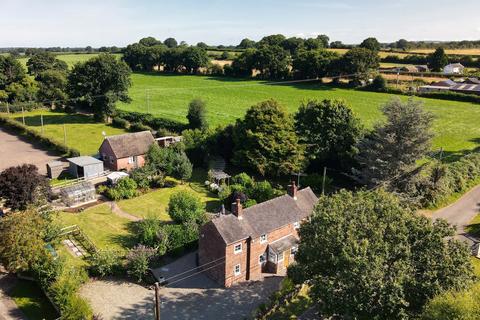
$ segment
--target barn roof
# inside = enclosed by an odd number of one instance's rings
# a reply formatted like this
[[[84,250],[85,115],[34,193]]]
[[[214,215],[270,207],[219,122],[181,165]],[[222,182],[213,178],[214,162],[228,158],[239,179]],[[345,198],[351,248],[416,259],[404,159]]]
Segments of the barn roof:
[[[284,195],[261,203],[248,208],[243,209],[242,219],[239,219],[233,214],[222,215],[216,218],[212,219],[212,222],[224,240],[226,245],[249,237],[259,237],[260,235],[267,234],[286,225],[298,222],[310,215],[318,199],[310,188],[308,187],[298,191],[296,200],[289,195]]]
[[[102,161],[90,156],[78,156],[80,157],[68,158],[66,160],[78,166],[82,167],[94,164],[104,163]]]
[[[129,133],[112,136],[107,136],[105,140],[110,146],[117,159],[122,158],[133,156],[146,154],[151,145],[156,142],[154,138],[150,131],[141,131],[143,132]]]

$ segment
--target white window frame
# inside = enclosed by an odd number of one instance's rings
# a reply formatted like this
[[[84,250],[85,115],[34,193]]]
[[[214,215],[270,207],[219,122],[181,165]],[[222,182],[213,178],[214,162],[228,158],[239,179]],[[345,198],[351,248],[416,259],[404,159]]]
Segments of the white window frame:
[[[235,244],[234,247],[234,254],[238,254],[242,252],[242,243],[237,243],[239,244]],[[239,246],[239,249],[236,248]]]
[[[114,157],[112,156],[110,156],[110,163],[113,164],[114,162]]]
[[[106,161],[108,157],[107,156],[106,154],[103,154],[102,157],[104,161]]]
[[[131,164],[135,163],[134,162],[134,157],[132,156],[131,155],[128,159],[128,163]]]
[[[293,226],[295,230],[300,228],[300,222],[297,221],[293,223]]]
[[[241,274],[241,266],[242,265],[238,264],[234,266],[234,275],[237,276]],[[238,272],[237,270],[238,267]]]
[[[259,255],[258,262],[261,265],[265,264],[267,261],[267,254],[265,251],[263,254]]]
[[[260,236],[260,243],[264,243],[267,242],[268,238],[268,235],[266,234],[264,234]]]

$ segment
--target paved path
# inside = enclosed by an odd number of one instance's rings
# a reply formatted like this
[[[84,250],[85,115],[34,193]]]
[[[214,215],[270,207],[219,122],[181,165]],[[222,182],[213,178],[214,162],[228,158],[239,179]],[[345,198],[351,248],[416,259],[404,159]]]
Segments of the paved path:
[[[41,173],[46,174],[46,163],[59,159],[58,155],[45,151],[30,143],[26,142],[17,136],[9,133],[0,128],[0,171],[12,166],[20,165],[26,163],[36,165]]]
[[[123,217],[132,221],[137,221],[142,220],[142,219],[136,216],[130,214],[121,209],[116,202],[112,201],[108,202],[108,204],[115,214],[121,217]]]
[[[0,320],[27,320],[23,313],[19,310],[15,303],[6,293],[11,290],[15,284],[16,278],[12,275],[0,272]]]
[[[459,236],[465,236],[465,228],[470,222],[480,211],[480,184],[465,194],[458,200],[454,203],[433,213],[432,218],[435,219],[439,219],[441,218],[446,220],[452,225],[456,227],[458,237]]]

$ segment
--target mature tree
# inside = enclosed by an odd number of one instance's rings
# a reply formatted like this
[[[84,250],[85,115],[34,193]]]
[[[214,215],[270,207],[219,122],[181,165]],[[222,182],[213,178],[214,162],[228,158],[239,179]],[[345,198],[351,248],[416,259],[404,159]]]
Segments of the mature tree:
[[[443,48],[439,47],[432,53],[427,57],[429,68],[433,71],[438,72],[442,71],[444,67],[448,64],[448,58]]]
[[[247,49],[234,59],[231,66],[233,75],[238,76],[251,76],[252,74],[252,70],[254,67],[254,61],[256,53],[256,49]]]
[[[136,43],[135,44],[131,44],[127,46],[123,52],[122,58],[128,65],[132,70],[143,70],[150,71],[146,65],[145,67],[145,60],[147,52],[147,48],[146,46]]]
[[[234,131],[234,156],[233,160],[237,165],[255,170],[262,175],[277,176],[298,172],[302,166],[303,162],[303,149],[299,142],[294,129],[294,122],[292,117],[286,113],[284,109],[274,100],[269,100],[260,103],[248,109],[244,119],[237,121]]]
[[[351,75],[355,75],[355,78],[360,79],[368,79],[371,74],[372,73],[379,68],[379,57],[377,53],[371,50],[364,48],[354,48],[345,53],[341,60],[341,64],[344,72]]]
[[[11,208],[14,210],[25,210],[30,205],[38,205],[44,203],[49,193],[49,189],[48,182],[44,176],[38,173],[38,169],[35,165],[27,164],[8,168],[0,173],[0,196],[5,202],[6,206]]]
[[[5,90],[4,90],[8,97],[8,101],[13,103],[18,102],[32,102],[36,100],[37,94],[38,89],[37,82],[30,78],[26,77],[20,81],[11,83],[5,87]]]
[[[162,58],[165,69],[165,70],[174,72],[180,70],[183,65],[184,61],[184,57],[183,52],[186,49],[177,47],[175,48],[170,48],[165,51]]]
[[[260,71],[261,76],[264,78],[280,79],[285,77],[288,75],[290,63],[290,58],[288,54],[284,49],[279,46],[274,46],[270,45],[268,46],[261,46],[254,52],[253,58],[254,68]]]
[[[365,137],[358,145],[359,151],[357,158],[360,167],[359,171],[354,170],[355,175],[360,182],[370,186],[384,185],[394,190],[402,180],[406,179],[405,175],[415,167],[417,161],[423,158],[430,149],[432,137],[431,129],[433,118],[432,114],[424,110],[422,101],[410,99],[404,102],[396,98],[389,101],[381,110],[387,119],[386,124],[376,124],[373,132]]]
[[[399,49],[406,50],[409,48],[409,43],[408,41],[404,39],[402,39],[398,40],[395,44],[395,47]]]
[[[15,59],[10,55],[0,55],[0,90],[4,90],[8,85],[15,82],[19,82],[25,78],[25,71],[23,67],[20,62]]]
[[[256,44],[255,41],[251,40],[247,38],[244,38],[237,47],[238,48],[242,49],[246,49],[255,47]]]
[[[207,53],[205,49],[199,47],[195,47],[191,46],[182,51],[183,61],[183,65],[189,73],[196,72],[199,68],[208,66],[209,59]]]
[[[34,210],[29,210],[22,212],[14,212],[4,217],[0,218],[0,263],[4,265],[9,271],[14,272],[29,270],[33,263],[37,261],[44,251],[45,244],[43,239],[44,233],[45,222],[41,215]]]
[[[275,35],[271,35],[263,37],[257,44],[258,47],[266,45],[267,46],[281,46],[282,42],[286,39],[284,35],[280,34],[273,34]]]
[[[305,49],[310,50],[315,50],[325,48],[324,45],[324,44],[321,39],[317,38],[309,38],[304,41],[304,45]]]
[[[66,90],[67,84],[67,78],[65,73],[61,71],[57,70],[47,70],[42,72],[37,75],[38,89],[37,96],[39,101],[49,101],[50,105],[60,105],[64,103],[67,98]]]
[[[297,77],[302,79],[309,78],[321,78],[326,76],[330,73],[332,61],[339,59],[339,55],[337,53],[321,49],[317,50],[301,50],[294,56],[292,65]]]
[[[104,120],[115,112],[115,105],[117,101],[129,102],[128,89],[131,85],[130,74],[130,69],[126,63],[117,59],[114,55],[108,54],[102,54],[97,57],[91,59],[83,63],[76,64],[68,76],[68,87],[69,96],[77,101],[79,106],[86,107],[92,111],[97,119]]]
[[[317,101],[313,100],[301,105],[295,116],[295,124],[298,136],[301,143],[306,145],[306,154],[313,169],[318,169],[322,165],[326,165],[330,167],[343,168],[351,167],[353,158],[357,151],[356,145],[360,139],[362,132],[360,121],[354,114],[344,101],[338,100],[329,100]]]
[[[381,46],[377,39],[373,37],[371,37],[364,40],[363,41],[359,46],[359,47],[371,50],[371,51],[378,52],[381,48]]]
[[[286,39],[281,43],[281,47],[286,50],[291,54],[294,54],[298,50],[304,46],[304,39],[297,37],[291,37]]]
[[[287,270],[289,275],[297,283],[308,281],[311,289],[310,295],[316,303],[322,318],[355,319],[361,320],[382,319],[410,319],[419,314],[429,299],[446,290],[464,288],[471,282],[473,276],[469,250],[463,243],[448,237],[453,236],[455,230],[442,220],[433,222],[428,218],[416,214],[410,210],[393,195],[380,190],[371,192],[363,191],[356,193],[342,191],[332,196],[320,198],[310,221],[302,225],[299,233],[301,240],[295,259],[297,263]]]
[[[30,57],[28,61],[27,60],[28,73],[36,77],[41,73],[48,70],[56,70],[61,72],[66,73],[68,69],[68,65],[64,61],[57,59],[53,53],[45,51],[42,51],[37,53]]]
[[[321,41],[322,45],[323,48],[327,48],[329,47],[329,43],[330,39],[327,35],[321,34],[323,35],[319,35],[318,34],[317,39]]]
[[[344,44],[340,41],[333,41],[332,43],[331,41],[330,48],[343,48],[344,46]]]
[[[170,37],[170,38],[165,39],[163,43],[168,47],[170,48],[174,48],[178,46],[178,44],[176,40],[176,39]]]
[[[203,49],[207,50],[209,47],[205,42],[198,42],[196,46]]]
[[[184,146],[182,144],[178,144],[165,148],[161,148],[156,144],[154,144],[148,149],[146,162],[152,169],[156,173],[169,175],[182,180],[188,180],[191,176],[193,168],[184,150]]]
[[[140,44],[147,47],[151,47],[162,43],[162,42],[153,37],[149,36],[151,37],[145,37],[139,40],[139,44]]]
[[[205,220],[205,206],[197,195],[189,191],[181,190],[171,195],[169,200],[168,207],[168,213],[173,220],[177,223],[184,223],[193,222],[200,223]]]
[[[205,130],[208,126],[206,115],[206,104],[203,100],[199,99],[194,99],[189,103],[189,107],[187,117],[189,124],[190,129],[198,129]]]

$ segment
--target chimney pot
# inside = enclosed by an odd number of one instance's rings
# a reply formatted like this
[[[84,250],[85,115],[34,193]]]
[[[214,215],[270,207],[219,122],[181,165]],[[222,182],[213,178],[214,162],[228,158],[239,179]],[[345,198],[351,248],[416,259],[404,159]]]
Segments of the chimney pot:
[[[288,186],[288,194],[295,200],[297,200],[297,193],[298,189],[295,183],[295,181],[291,181],[293,182]]]
[[[243,219],[242,215],[243,213],[243,208],[241,202],[239,198],[237,198],[235,202],[232,205],[232,213],[239,219]]]

